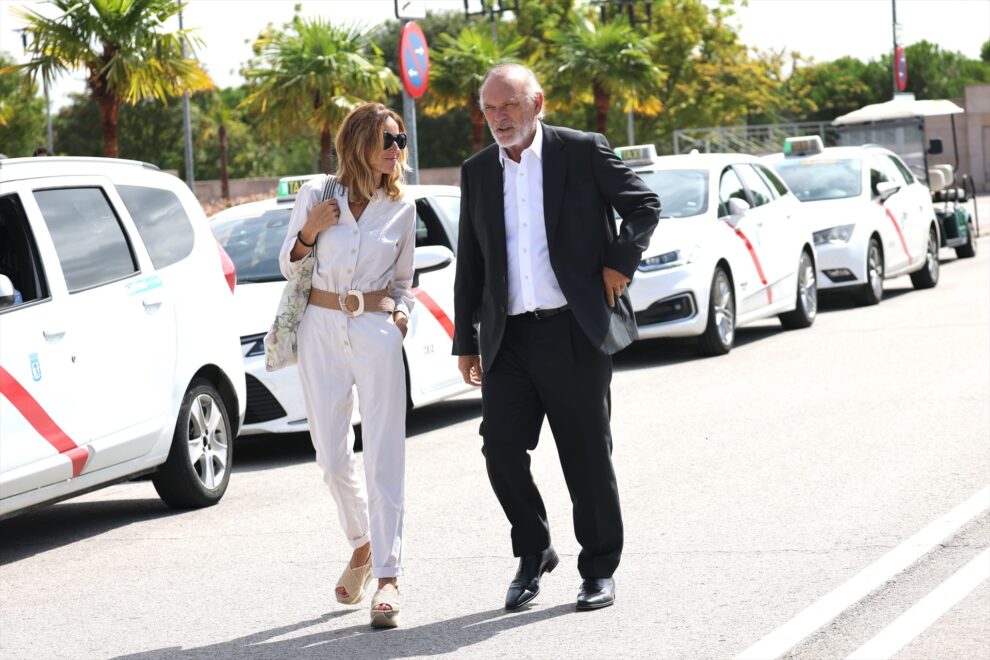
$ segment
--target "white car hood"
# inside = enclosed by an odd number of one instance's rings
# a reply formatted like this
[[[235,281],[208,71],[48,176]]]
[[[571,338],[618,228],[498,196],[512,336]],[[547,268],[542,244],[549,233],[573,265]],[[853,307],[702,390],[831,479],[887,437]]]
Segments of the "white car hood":
[[[825,200],[801,202],[795,210],[806,223],[810,231],[814,232],[842,225],[855,224],[862,216],[868,202],[859,197],[830,200]]]
[[[274,319],[285,283],[284,281],[259,283],[246,283],[236,285],[234,293],[235,300],[236,326],[241,337],[267,332]]]
[[[696,216],[685,218],[661,218],[653,234],[648,248],[644,252],[641,258],[645,259],[679,249],[685,249],[695,245],[702,246],[709,244],[711,235],[718,227],[719,220],[704,216]]]

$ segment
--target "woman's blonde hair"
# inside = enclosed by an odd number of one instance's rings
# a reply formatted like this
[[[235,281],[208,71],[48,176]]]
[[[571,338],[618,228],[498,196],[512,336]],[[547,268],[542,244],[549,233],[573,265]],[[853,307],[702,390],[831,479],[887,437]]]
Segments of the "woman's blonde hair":
[[[397,166],[391,174],[380,173],[373,164],[384,150],[385,123],[390,118],[396,122],[400,132],[406,132],[401,116],[380,103],[367,103],[356,108],[347,115],[341,125],[336,138],[336,148],[339,163],[337,175],[342,185],[348,189],[349,199],[360,202],[367,201],[374,197],[376,189],[380,187],[388,198],[395,200],[401,197],[407,158],[406,150],[399,150]]]

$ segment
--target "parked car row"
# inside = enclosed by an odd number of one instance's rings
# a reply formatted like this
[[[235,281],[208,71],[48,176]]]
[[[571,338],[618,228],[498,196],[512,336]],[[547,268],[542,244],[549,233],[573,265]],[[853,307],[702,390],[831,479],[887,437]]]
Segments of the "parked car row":
[[[51,157],[0,160],[0,518],[148,472],[160,496],[173,507],[201,507],[219,502],[230,478],[233,440],[238,434],[308,431],[297,368],[265,371],[262,339],[272,321],[284,284],[277,261],[298,187],[312,176],[284,178],[274,198],[232,207],[209,219],[181,180],[137,161]],[[916,289],[936,286],[939,274],[938,249],[944,242],[929,191],[895,153],[873,146],[823,149],[819,139],[789,139],[782,153],[761,158],[731,153],[658,157],[652,145],[621,147],[615,151],[662,197],[663,216],[629,289],[642,337],[695,337],[702,355],[729,353],[739,326],[776,315],[785,328],[808,328],[817,316],[819,290],[848,289],[865,305],[882,300],[884,279],[908,273]],[[408,192],[416,201],[415,298],[403,347],[409,408],[422,406],[468,391],[452,355],[454,275],[461,192],[455,186],[409,186]],[[951,241],[961,256],[973,256],[976,245],[962,232]]]
[[[877,146],[824,148],[819,137],[788,138],[782,153],[761,157],[737,154],[698,154],[658,157],[652,145],[621,147],[615,150],[662,198],[664,216],[630,286],[641,337],[697,337],[699,353],[718,356],[731,350],[737,326],[777,315],[785,328],[806,328],[814,322],[819,290],[849,290],[861,304],[877,304],[883,297],[883,280],[908,273],[916,289],[935,287],[939,274],[940,228],[928,190],[896,154]]]

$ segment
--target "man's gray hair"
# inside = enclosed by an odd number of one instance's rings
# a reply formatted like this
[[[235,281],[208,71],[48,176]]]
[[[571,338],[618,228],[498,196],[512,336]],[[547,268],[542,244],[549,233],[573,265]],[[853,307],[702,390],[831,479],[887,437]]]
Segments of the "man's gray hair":
[[[479,105],[484,109],[481,99],[484,89],[491,78],[496,77],[515,79],[521,79],[525,84],[525,96],[534,106],[538,94],[543,94],[543,89],[533,71],[524,65],[513,63],[501,63],[491,67],[485,74],[479,89]],[[541,120],[546,114],[544,102],[536,118]]]

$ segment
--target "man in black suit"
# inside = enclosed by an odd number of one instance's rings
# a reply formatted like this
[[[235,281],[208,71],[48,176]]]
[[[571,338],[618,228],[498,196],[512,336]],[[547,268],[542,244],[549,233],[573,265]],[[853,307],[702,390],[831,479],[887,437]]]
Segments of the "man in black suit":
[[[636,338],[636,324],[626,289],[658,221],[660,199],[616,156],[603,136],[542,124],[544,94],[531,70],[519,65],[503,64],[489,70],[480,89],[481,106],[496,142],[465,161],[461,174],[461,210],[455,292],[455,333],[453,350],[466,383],[483,386],[483,450],[492,487],[511,525],[512,551],[521,561],[506,595],[505,609],[518,609],[538,595],[542,573],[553,570],[559,560],[552,546],[544,503],[530,473],[530,451],[536,448],[544,416],[549,420],[573,505],[574,529],[582,549],[577,563],[583,581],[577,600],[577,609],[597,609],[614,603],[614,574],[624,541],[617,486],[611,459],[610,402],[611,356]],[[613,208],[624,218],[617,230]]]

